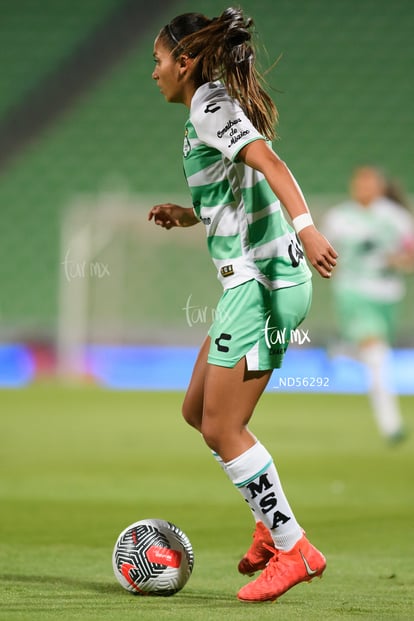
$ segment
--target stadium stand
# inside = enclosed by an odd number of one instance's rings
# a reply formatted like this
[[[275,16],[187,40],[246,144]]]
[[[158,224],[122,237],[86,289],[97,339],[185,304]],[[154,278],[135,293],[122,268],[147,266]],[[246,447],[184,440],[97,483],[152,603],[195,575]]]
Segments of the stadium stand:
[[[128,281],[132,294],[127,316],[140,327],[136,334],[154,337],[156,324],[164,327],[158,334],[176,334],[180,343],[184,332],[188,341],[198,342],[205,325],[189,331],[184,310],[188,300],[210,313],[219,294],[201,237],[183,245],[175,234],[156,242],[156,233],[149,232],[145,214],[152,201],[158,202],[169,196],[187,196],[180,162],[182,133],[186,112],[181,106],[167,106],[151,81],[153,35],[175,14],[195,9],[216,15],[224,6],[216,0],[166,2],[164,8],[148,15],[151,7],[145,9],[146,19],[153,19],[132,49],[87,90],[0,171],[0,341],[54,341],[58,322],[58,290],[63,268],[60,244],[62,216],[77,201],[99,206],[107,194],[120,192],[133,202],[142,218],[135,233],[139,251],[133,252]],[[340,4],[321,0],[292,2],[288,0],[255,2],[248,0],[242,6],[255,17],[260,41],[267,47],[261,62],[266,68],[282,53],[281,60],[267,78],[279,108],[281,119],[277,150],[295,172],[316,214],[343,196],[351,168],[361,161],[378,162],[400,178],[408,191],[414,192],[411,158],[413,82],[410,78],[414,59],[412,40],[414,17],[410,0],[349,0]],[[31,0],[7,4],[0,25],[0,48],[5,68],[0,77],[0,120],[49,72],[54,71],[120,2],[116,0],[74,0],[57,3],[44,1],[40,12]],[[329,288],[315,277],[315,301],[309,324],[315,344],[325,344],[334,331],[329,311]],[[413,296],[412,286],[397,341],[402,345],[414,345],[411,312]],[[162,283],[162,294],[154,293],[153,282]]]
[[[32,0],[19,0],[19,4],[12,2],[1,2],[1,24],[0,53],[2,60],[2,71],[0,75],[0,119],[11,106],[22,99],[42,79],[59,65],[76,45],[102,20],[106,13],[116,4],[116,0],[99,0],[84,2],[57,2],[44,1],[40,9],[39,4]]]

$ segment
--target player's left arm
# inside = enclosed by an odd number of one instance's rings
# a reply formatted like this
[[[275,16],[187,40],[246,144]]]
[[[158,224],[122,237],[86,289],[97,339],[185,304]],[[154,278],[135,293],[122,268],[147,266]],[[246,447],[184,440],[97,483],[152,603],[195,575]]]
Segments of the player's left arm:
[[[393,253],[388,258],[388,266],[401,272],[410,273],[414,272],[414,230],[413,223],[410,222],[401,238],[399,249]]]
[[[295,219],[301,216],[309,216],[304,218],[306,225],[298,233],[306,254],[310,262],[323,278],[329,278],[337,260],[338,255],[326,238],[318,231],[310,219],[310,212],[302,192],[297,182],[287,166],[268,145],[265,140],[254,140],[241,149],[238,155],[245,164],[262,172],[274,193],[284,206],[294,224]]]

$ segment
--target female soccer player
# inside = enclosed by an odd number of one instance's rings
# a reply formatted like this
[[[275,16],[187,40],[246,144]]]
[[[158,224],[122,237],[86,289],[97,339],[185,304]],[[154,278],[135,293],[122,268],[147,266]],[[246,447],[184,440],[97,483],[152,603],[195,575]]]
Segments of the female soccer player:
[[[154,206],[148,217],[167,230],[175,226],[188,227],[202,222],[206,229],[208,247],[224,289],[215,320],[199,353],[183,405],[184,419],[199,431],[226,473],[251,507],[257,523],[252,546],[239,564],[239,572],[251,575],[260,568],[264,570],[257,579],[240,589],[239,600],[255,602],[275,599],[296,584],[322,574],[326,564],[325,558],[306,538],[285,496],[271,455],[247,428],[256,403],[267,385],[274,368],[280,367],[288,344],[272,346],[268,335],[277,327],[288,334],[300,324],[308,312],[311,300],[311,274],[304,258],[304,252],[322,277],[330,277],[337,255],[326,239],[316,230],[301,190],[287,167],[271,149],[276,119],[275,106],[260,84],[252,41],[252,20],[245,17],[240,9],[229,8],[213,20],[196,13],[183,14],[175,18],[159,32],[154,45],[155,68],[152,76],[167,101],[183,104],[189,108],[189,119],[185,126],[183,153],[184,169],[192,197],[193,209],[166,203]],[[286,221],[279,200],[285,207],[293,223],[294,230]]]
[[[405,293],[403,271],[414,268],[414,221],[410,212],[405,206],[405,200],[381,170],[372,166],[360,166],[353,173],[350,184],[351,199],[331,209],[325,218],[324,229],[336,245],[341,255],[341,264],[333,284],[333,292],[340,333],[343,340],[356,346],[357,355],[367,366],[370,378],[369,394],[375,419],[380,433],[389,441],[394,443],[403,439],[405,434],[397,396],[393,392],[387,367],[390,345],[393,339],[400,305]]]

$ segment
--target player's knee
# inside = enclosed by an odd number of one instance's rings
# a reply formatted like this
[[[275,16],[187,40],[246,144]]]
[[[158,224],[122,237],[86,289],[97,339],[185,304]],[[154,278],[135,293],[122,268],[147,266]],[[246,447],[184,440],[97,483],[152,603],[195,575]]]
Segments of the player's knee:
[[[212,450],[219,453],[220,447],[220,433],[216,426],[209,421],[203,419],[203,421],[200,430],[204,440],[208,447]]]
[[[187,400],[184,400],[182,407],[182,415],[185,421],[191,426],[199,430],[200,430],[201,417],[188,402]]]

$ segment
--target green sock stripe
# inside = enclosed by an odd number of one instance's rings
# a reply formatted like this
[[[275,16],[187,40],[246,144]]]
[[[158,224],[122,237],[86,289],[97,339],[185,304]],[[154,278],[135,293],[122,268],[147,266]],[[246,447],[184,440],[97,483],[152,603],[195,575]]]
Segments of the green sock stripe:
[[[236,488],[241,488],[247,485],[262,474],[267,471],[270,466],[272,465],[273,461],[273,459],[271,459],[259,472],[252,476],[248,479],[244,481],[239,483],[235,483]]]

